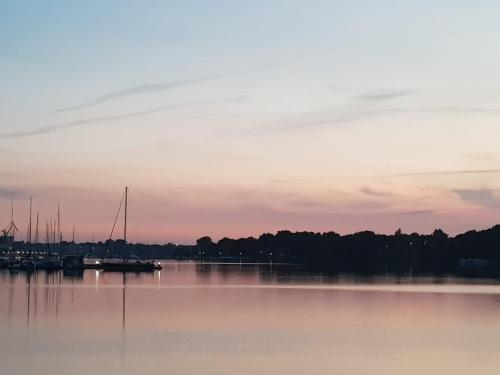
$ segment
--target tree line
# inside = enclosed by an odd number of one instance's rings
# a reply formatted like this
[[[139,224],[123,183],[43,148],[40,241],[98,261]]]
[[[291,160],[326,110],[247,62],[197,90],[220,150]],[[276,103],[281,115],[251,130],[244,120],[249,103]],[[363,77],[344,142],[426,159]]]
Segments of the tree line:
[[[265,233],[256,238],[252,237],[235,239],[225,238],[215,242],[208,236],[197,239],[198,258],[211,259],[242,259],[246,260],[291,262],[305,264],[318,268],[329,268],[359,270],[381,270],[388,267],[392,269],[402,269],[413,268],[417,270],[440,271],[451,270],[459,266],[482,265],[493,265],[500,264],[500,224],[489,229],[478,231],[473,230],[451,237],[442,230],[437,228],[432,234],[404,233],[399,229],[393,235],[379,234],[372,231],[363,231],[346,235],[330,232],[319,233],[303,231],[303,232],[280,231],[275,234]]]

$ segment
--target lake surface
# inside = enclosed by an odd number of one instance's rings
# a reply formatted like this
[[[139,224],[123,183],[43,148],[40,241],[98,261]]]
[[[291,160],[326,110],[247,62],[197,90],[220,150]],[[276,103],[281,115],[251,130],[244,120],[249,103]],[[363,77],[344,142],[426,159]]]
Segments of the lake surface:
[[[308,274],[294,266],[278,265],[215,264],[187,262],[164,262],[164,270],[147,274],[123,274],[88,270],[81,274],[66,275],[62,272],[29,274],[0,271],[0,374],[135,374],[152,373],[188,375],[193,374],[399,374],[498,374],[500,367],[500,284],[494,280],[474,280],[409,276],[400,278],[384,275],[376,277]]]

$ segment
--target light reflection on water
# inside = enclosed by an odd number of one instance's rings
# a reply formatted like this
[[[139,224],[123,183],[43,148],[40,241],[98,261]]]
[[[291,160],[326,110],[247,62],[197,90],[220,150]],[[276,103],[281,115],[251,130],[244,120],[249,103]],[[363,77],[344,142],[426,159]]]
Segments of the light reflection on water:
[[[74,274],[37,272],[30,274],[0,271],[0,374],[135,374],[141,371],[181,374],[355,374],[359,373],[410,374],[476,373],[497,374],[500,367],[500,284],[495,280],[479,280],[407,275],[401,276],[324,275],[304,272],[297,266],[258,264],[227,264],[168,262],[161,272],[136,274],[109,273],[92,270]]]

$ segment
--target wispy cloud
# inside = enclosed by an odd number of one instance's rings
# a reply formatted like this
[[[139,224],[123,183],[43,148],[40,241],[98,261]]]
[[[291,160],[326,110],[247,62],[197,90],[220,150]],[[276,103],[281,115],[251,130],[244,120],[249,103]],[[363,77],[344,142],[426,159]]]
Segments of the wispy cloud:
[[[6,199],[25,198],[29,197],[29,193],[24,190],[15,188],[12,188],[0,187],[0,199]]]
[[[434,213],[434,210],[430,209],[426,209],[422,210],[418,210],[404,211],[394,212],[393,215],[406,215],[413,216],[426,215],[430,215]]]
[[[171,90],[181,87],[190,85],[237,76],[244,74],[253,74],[275,68],[275,65],[263,64],[249,69],[237,71],[214,74],[184,79],[167,81],[152,83],[146,83],[140,84],[119,90],[106,93],[88,101],[71,106],[55,109],[52,113],[61,113],[68,112],[91,107],[111,101],[132,96],[140,95]]]
[[[399,177],[408,177],[431,176],[455,175],[483,174],[495,174],[500,173],[500,169],[466,169],[464,170],[447,170],[435,171],[419,172],[395,174],[383,176],[384,178]]]
[[[379,197],[385,197],[394,195],[392,193],[373,189],[368,186],[366,186],[361,188],[360,187],[360,191],[365,194],[372,196]]]
[[[355,95],[354,94],[353,98],[359,101],[364,102],[380,102],[395,99],[406,96],[412,95],[414,92],[410,90],[375,90]]]
[[[125,97],[163,91],[169,90],[180,87],[221,78],[225,77],[225,75],[210,75],[208,76],[174,81],[170,81],[155,83],[150,83],[142,84],[116,91],[104,94],[94,99],[72,106],[56,109],[53,113],[62,113],[90,107]]]
[[[101,123],[113,120],[119,120],[143,116],[155,113],[165,112],[184,108],[211,104],[231,102],[238,102],[246,100],[246,96],[240,96],[231,98],[216,100],[210,100],[190,101],[152,109],[130,113],[107,116],[93,117],[55,124],[42,126],[31,130],[0,133],[0,139],[13,138],[30,137],[28,136],[40,135],[70,128],[83,126],[97,123]]]
[[[488,208],[490,208],[499,206],[499,200],[494,193],[496,191],[489,189],[457,189],[452,191],[454,193],[458,195],[463,202]]]
[[[14,190],[3,188],[0,187],[0,199],[4,199],[6,198],[10,199],[16,197],[18,194],[18,192]]]
[[[391,115],[410,115],[430,113],[438,114],[459,115],[475,115],[480,114],[485,115],[496,116],[500,116],[500,108],[462,107],[430,107],[412,108],[392,107],[394,108],[370,109],[357,108],[334,111],[326,111],[323,113],[313,113],[281,119],[273,124],[255,127],[252,130],[303,130],[309,128],[338,125],[342,125],[351,123],[376,117]]]

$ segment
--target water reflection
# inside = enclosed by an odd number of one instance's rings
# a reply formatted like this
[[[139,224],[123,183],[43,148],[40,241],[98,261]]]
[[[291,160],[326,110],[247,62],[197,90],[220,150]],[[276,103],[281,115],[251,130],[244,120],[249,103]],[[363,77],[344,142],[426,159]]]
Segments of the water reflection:
[[[323,274],[311,272],[295,265],[190,263],[186,262],[166,262],[163,270],[152,273],[114,273],[89,270],[80,273],[36,272],[29,273],[0,271],[0,361],[2,374],[64,374],[111,373],[134,374],[140,371],[153,371],[186,374],[233,374],[236,368],[240,374],[270,373],[279,374],[322,374],[375,372],[384,374],[465,373],[495,374],[500,364],[500,351],[497,344],[500,333],[500,284],[495,280],[478,280],[408,274],[400,275]]]

